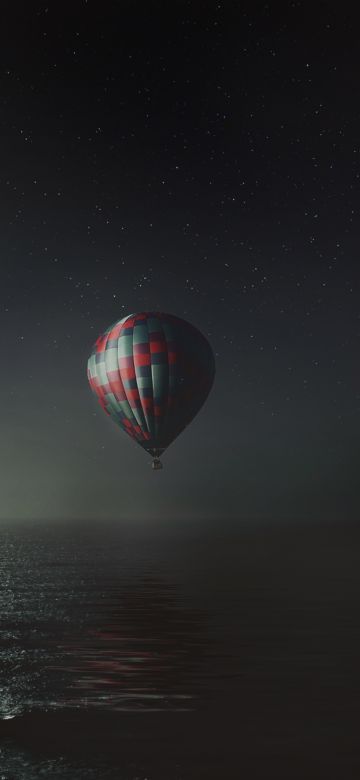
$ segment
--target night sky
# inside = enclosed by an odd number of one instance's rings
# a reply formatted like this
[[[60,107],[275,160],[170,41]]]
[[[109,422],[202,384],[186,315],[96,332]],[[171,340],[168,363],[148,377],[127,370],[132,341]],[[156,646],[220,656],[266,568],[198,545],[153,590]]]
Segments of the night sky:
[[[1,310],[2,361],[1,402],[1,517],[96,518],[187,520],[194,518],[340,519],[357,516],[358,447],[360,395],[358,361],[359,321],[360,115],[358,88],[360,73],[358,30],[350,11],[341,4],[206,2],[94,2],[29,2],[2,2],[0,17],[1,69],[0,76]],[[150,457],[114,425],[99,408],[88,387],[85,364],[97,335],[112,322],[132,312],[159,309],[188,319],[208,337],[216,356],[217,374],[211,395],[194,422],[165,453],[163,472],[152,473]]]

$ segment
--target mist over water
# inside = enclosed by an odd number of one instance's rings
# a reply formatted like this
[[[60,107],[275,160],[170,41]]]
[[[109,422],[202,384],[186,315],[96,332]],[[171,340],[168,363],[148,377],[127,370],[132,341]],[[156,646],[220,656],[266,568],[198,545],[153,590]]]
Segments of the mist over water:
[[[360,713],[359,624],[360,571],[358,565],[359,530],[349,523],[252,522],[207,524],[205,520],[190,524],[136,526],[122,523],[1,523],[0,578],[0,765],[4,778],[68,778],[159,779],[265,777],[326,778],[350,776],[360,765],[357,731]]]

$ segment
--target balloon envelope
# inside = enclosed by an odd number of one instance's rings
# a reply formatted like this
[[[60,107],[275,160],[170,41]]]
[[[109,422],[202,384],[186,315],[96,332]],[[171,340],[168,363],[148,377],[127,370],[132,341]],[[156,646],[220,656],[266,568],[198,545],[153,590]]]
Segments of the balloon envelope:
[[[196,328],[184,320],[173,315],[157,312],[145,312],[130,315],[114,323],[97,339],[88,362],[88,377],[91,387],[105,412],[132,438],[152,455],[160,455],[198,413],[209,393],[215,376],[215,363],[213,353],[207,340]]]

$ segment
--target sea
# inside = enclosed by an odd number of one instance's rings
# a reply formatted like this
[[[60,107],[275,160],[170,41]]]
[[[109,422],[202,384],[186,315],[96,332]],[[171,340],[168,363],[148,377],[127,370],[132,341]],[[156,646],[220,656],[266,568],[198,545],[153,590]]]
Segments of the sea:
[[[358,524],[341,519],[314,521],[308,519],[170,520],[160,521],[2,521],[0,525],[0,780],[81,780],[333,780],[351,780],[360,777],[360,534]]]

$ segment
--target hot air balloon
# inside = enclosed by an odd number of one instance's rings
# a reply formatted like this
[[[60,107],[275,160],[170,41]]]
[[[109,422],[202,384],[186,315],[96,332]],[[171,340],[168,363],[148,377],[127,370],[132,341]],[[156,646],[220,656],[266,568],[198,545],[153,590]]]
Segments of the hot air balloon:
[[[212,350],[206,338],[193,325],[174,315],[160,312],[145,312],[129,315],[111,325],[97,340],[89,359],[87,372],[90,385],[104,411],[134,440],[153,456],[152,466],[155,471],[162,468],[160,457],[164,451],[194,418],[204,403],[211,389],[215,374],[215,363]]]

